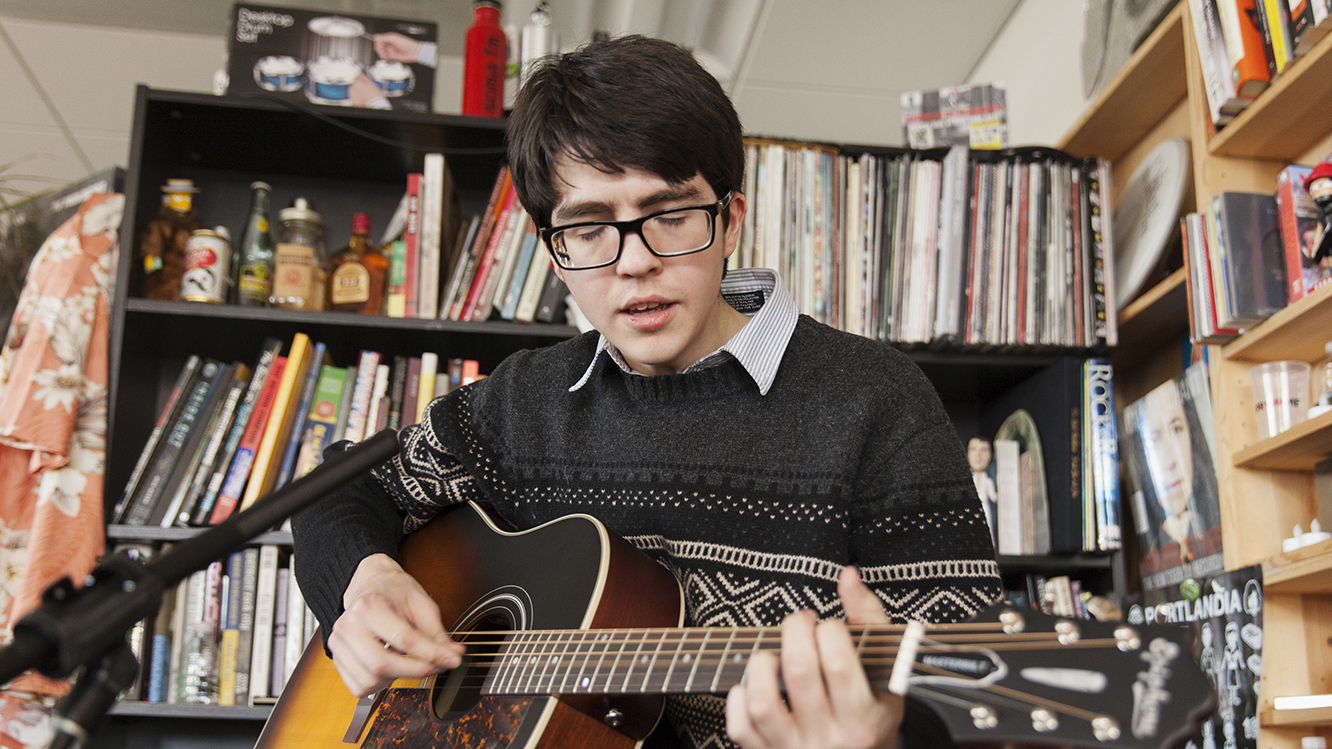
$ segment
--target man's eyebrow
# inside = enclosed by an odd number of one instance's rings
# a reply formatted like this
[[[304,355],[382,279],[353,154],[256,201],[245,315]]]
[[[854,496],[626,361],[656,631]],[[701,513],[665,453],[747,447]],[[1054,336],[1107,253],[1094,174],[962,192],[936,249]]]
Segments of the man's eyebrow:
[[[559,223],[566,223],[589,216],[614,214],[614,207],[604,201],[589,200],[570,203],[559,207],[552,218]],[[669,186],[645,196],[636,205],[643,210],[668,202],[689,199],[701,198],[703,192],[697,185],[684,184]]]

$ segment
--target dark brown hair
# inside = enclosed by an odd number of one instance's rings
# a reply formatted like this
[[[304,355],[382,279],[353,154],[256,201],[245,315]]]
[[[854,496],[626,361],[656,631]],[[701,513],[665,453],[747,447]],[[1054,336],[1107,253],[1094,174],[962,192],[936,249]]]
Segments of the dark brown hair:
[[[676,185],[701,174],[719,198],[732,191],[742,192],[744,173],[742,131],[738,115],[719,83],[683,48],[666,41],[635,35],[587,44],[576,51],[543,59],[519,93],[508,126],[508,152],[513,181],[519,199],[539,226],[548,226],[562,193],[554,167],[563,154],[613,175],[631,167],[651,172]]]

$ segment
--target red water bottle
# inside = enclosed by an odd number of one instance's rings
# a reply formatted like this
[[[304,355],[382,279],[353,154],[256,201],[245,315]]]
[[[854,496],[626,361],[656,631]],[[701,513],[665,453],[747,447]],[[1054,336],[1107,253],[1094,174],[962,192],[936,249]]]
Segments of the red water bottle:
[[[467,32],[466,42],[462,111],[464,115],[503,117],[505,67],[507,62],[506,53],[506,36],[499,23],[501,6],[499,0],[475,0],[473,4],[474,22]]]

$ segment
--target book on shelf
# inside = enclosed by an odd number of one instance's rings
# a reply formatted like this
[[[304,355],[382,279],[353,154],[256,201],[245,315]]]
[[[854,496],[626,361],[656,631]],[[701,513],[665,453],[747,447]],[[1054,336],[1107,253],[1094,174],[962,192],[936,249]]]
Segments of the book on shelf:
[[[315,390],[307,413],[306,428],[300,442],[299,453],[294,478],[302,477],[322,462],[324,449],[331,443],[346,389],[348,372],[346,368],[323,364],[320,369]]]
[[[236,704],[235,698],[237,675],[237,660],[240,637],[240,604],[243,590],[242,583],[243,552],[237,551],[229,555],[226,564],[223,611],[223,620],[218,638],[218,687],[217,704],[227,706]]]
[[[266,544],[260,546],[256,590],[255,617],[249,681],[249,704],[271,697],[269,671],[271,667],[274,608],[279,550],[276,545]]]
[[[1284,307],[1287,302],[1286,260],[1278,227],[1276,200],[1271,194],[1224,192],[1212,198],[1210,221],[1214,225],[1213,264],[1220,264],[1223,283],[1217,308],[1219,325],[1226,328],[1246,328],[1255,325]]]
[[[511,175],[507,166],[502,166],[498,175],[485,209],[481,216],[478,228],[467,251],[467,255],[458,272],[457,294],[453,298],[447,319],[454,320],[463,320],[463,311],[482,257],[489,243],[490,237],[495,230],[498,214],[504,206],[512,189]]]
[[[358,370],[356,365],[347,366],[341,399],[338,405],[336,420],[330,436],[330,444],[343,439],[350,414]]]
[[[420,396],[420,392],[422,365],[422,357],[413,356],[408,358],[399,422],[399,428],[417,423],[417,403]]]
[[[529,221],[528,215],[521,205],[515,202],[515,206],[501,241],[501,246],[496,258],[496,263],[481,295],[478,300],[478,305],[471,319],[475,321],[483,321],[490,318],[494,313],[501,312],[517,263],[526,232],[526,225]]]
[[[242,582],[240,603],[239,634],[237,652],[236,678],[234,683],[233,702],[237,704],[246,704],[248,699],[251,661],[253,644],[259,550],[253,546],[242,549]]]
[[[1238,94],[1231,72],[1231,64],[1215,0],[1189,0],[1189,9],[1194,28],[1193,36],[1197,45],[1206,96],[1212,121],[1217,128],[1225,127],[1251,100]]]
[[[266,338],[262,345],[260,354],[249,379],[244,396],[240,402],[226,436],[209,470],[208,477],[201,497],[195,504],[188,523],[196,526],[208,524],[228,473],[275,360],[281,351],[282,343],[278,338]]]
[[[280,468],[273,488],[280,488],[293,479],[303,435],[305,434],[310,407],[313,401],[322,367],[330,363],[324,342],[314,342],[302,381],[298,383],[300,387],[300,397],[294,404],[295,412],[292,417],[287,439],[281,451],[283,456]]]
[[[1113,382],[1113,366],[1109,358],[1094,358],[1084,361],[1083,414],[1083,455],[1084,517],[1083,521],[1084,551],[1118,551],[1122,546],[1121,506],[1119,480],[1118,433]]]
[[[378,352],[363,349],[359,356],[356,379],[353,384],[353,390],[343,438],[355,442],[361,441],[367,434],[366,426],[370,413],[375,377],[381,356]]]
[[[407,213],[403,237],[404,245],[404,267],[403,288],[401,292],[404,317],[409,318],[419,317],[419,286],[421,226],[421,191],[422,173],[409,173],[407,179]]]
[[[1265,53],[1269,79],[1274,80],[1294,59],[1294,42],[1287,0],[1255,0],[1256,17]]]
[[[111,516],[113,524],[124,522],[124,518],[146,472],[154,462],[163,436],[170,425],[174,424],[183,406],[192,380],[204,362],[201,356],[190,355],[187,359],[168,395],[165,406],[160,410],[158,418],[123,490],[122,495],[113,509]]]
[[[462,281],[471,258],[470,250],[480,229],[482,219],[481,215],[473,215],[460,230],[447,283],[441,298],[439,319],[451,319],[452,308],[460,293],[465,294],[466,290],[462,288]]]
[[[273,612],[273,627],[268,694],[273,697],[279,696],[284,685],[287,627],[289,579],[289,568],[279,566],[276,572]]]
[[[1258,15],[1255,3],[1263,0],[1215,0],[1219,20],[1229,65],[1227,72],[1233,81],[1237,96],[1249,99],[1255,98],[1268,87],[1270,80],[1261,30],[1257,27]]]
[[[420,221],[420,233],[417,288],[418,292],[418,317],[432,319],[437,316],[438,310],[441,264],[448,261],[442,257],[441,237],[452,237],[454,233],[449,229],[457,219],[445,215],[456,213],[452,210],[453,200],[452,181],[445,164],[444,154],[439,153],[425,153],[421,182]]]
[[[556,273],[552,272],[547,275],[545,287],[542,292],[535,315],[535,321],[550,323],[564,322],[565,298],[568,294],[568,288],[560,277]]]
[[[181,408],[168,428],[154,457],[150,468],[122,520],[124,524],[137,525],[151,524],[154,509],[160,505],[160,501],[177,460],[198,424],[202,412],[214,383],[224,365],[219,361],[207,359],[203,363],[186,388]]]
[[[285,376],[287,358],[283,356],[274,356],[270,364],[263,385],[220,489],[208,522],[212,524],[218,524],[226,520],[236,508],[242,497],[253,467],[254,461],[271,415],[279,386]]]
[[[245,394],[249,389],[252,374],[249,367],[240,363],[234,363],[234,375],[222,399],[221,405],[212,419],[207,431],[207,436],[184,492],[183,498],[172,522],[175,526],[189,526],[200,502],[204,501],[209,483],[236,418]]]
[[[389,400],[388,391],[391,375],[391,367],[387,364],[379,364],[373,371],[372,387],[365,427],[365,437],[375,434],[387,424]]]
[[[1304,180],[1312,171],[1311,167],[1293,165],[1285,168],[1278,174],[1275,198],[1282,245],[1286,264],[1287,288],[1288,300],[1293,303],[1332,279],[1332,258],[1312,259],[1321,233],[1321,212],[1304,187]]]
[[[155,504],[148,520],[148,524],[167,528],[174,525],[189,489],[189,483],[199,461],[210,431],[215,428],[214,422],[235,376],[237,363],[222,365],[213,380],[197,417],[195,425],[172,466],[171,473],[164,484],[161,495]]]
[[[150,654],[146,660],[149,673],[145,701],[157,703],[167,702],[173,637],[174,631],[172,627],[177,601],[177,592],[187,581],[183,582],[164,591],[162,601],[153,622]]]
[[[1158,590],[1174,586],[1186,579],[1217,573],[1224,569],[1218,488],[1214,461],[1216,441],[1206,364],[1199,363],[1123,408],[1120,453],[1124,466],[1125,487],[1138,536],[1139,566],[1144,591]]]
[[[438,355],[432,352],[424,352],[421,356],[420,374],[412,423],[421,423],[425,408],[434,397],[439,361]]]
[[[507,289],[502,300],[497,296],[496,305],[502,319],[514,321],[525,284],[532,268],[533,259],[537,256],[539,238],[534,224],[529,217],[525,224],[520,245]]]
[[[1239,335],[1239,329],[1221,327],[1218,321],[1216,302],[1217,277],[1213,269],[1219,267],[1212,259],[1212,244],[1215,240],[1211,237],[1207,221],[1203,215],[1194,213],[1182,218],[1183,255],[1187,281],[1186,296],[1188,303],[1190,327],[1190,340],[1200,344],[1222,344]]]
[[[1328,0],[1290,0],[1290,6],[1292,22],[1292,32],[1295,48],[1294,52],[1297,57],[1306,54],[1332,30],[1332,3]]]
[[[401,355],[394,355],[387,391],[389,399],[389,409],[387,413],[386,426],[395,430],[400,428],[408,374],[409,360],[407,356]]]
[[[280,450],[286,445],[296,413],[295,403],[299,395],[299,388],[310,365],[311,345],[309,338],[304,333],[295,333],[289,348],[284,369],[274,397],[271,411],[255,456],[250,477],[238,508],[242,511],[252,506],[254,502],[270,493],[274,487],[279,469]]]
[[[313,616],[308,614],[305,603],[297,582],[296,558],[294,554],[288,558],[288,580],[286,626],[287,630],[284,663],[280,686],[285,686],[300,659],[307,638],[304,634],[306,616]]]
[[[519,210],[516,192],[509,183],[505,190],[503,199],[497,207],[497,212],[484,248],[477,260],[475,271],[457,319],[464,320],[474,320],[481,303],[491,273],[497,260],[502,260],[506,237],[511,240],[512,234],[511,222],[514,213]]]

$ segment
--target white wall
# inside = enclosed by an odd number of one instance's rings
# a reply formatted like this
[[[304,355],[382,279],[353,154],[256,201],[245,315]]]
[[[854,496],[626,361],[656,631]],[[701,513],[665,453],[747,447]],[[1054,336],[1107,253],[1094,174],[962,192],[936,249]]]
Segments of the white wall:
[[[1083,3],[1072,0],[1023,0],[977,66],[968,83],[1002,82],[1006,84],[1009,137],[1009,145],[1051,145],[1057,142],[1082,113],[1090,101],[1082,96],[1081,69],[1081,46],[1083,35]]]

